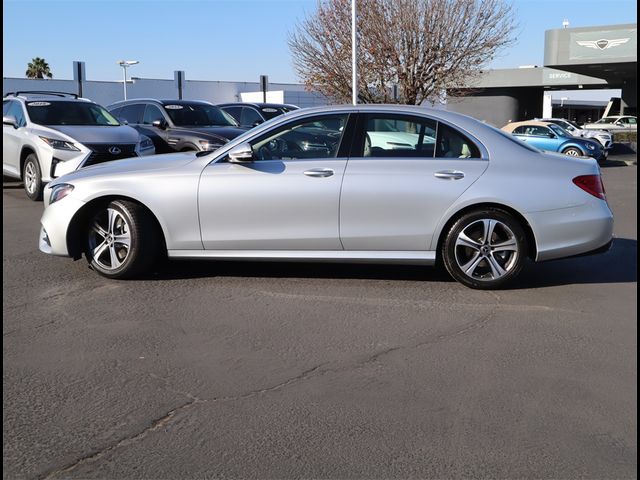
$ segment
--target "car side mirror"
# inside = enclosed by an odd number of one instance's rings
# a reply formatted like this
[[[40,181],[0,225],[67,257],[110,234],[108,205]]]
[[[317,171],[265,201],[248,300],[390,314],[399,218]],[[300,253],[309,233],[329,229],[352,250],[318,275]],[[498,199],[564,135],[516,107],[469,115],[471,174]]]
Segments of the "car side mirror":
[[[128,125],[128,121],[125,119],[119,119],[120,122],[124,125]]]
[[[231,149],[228,154],[228,161],[231,163],[248,163],[253,162],[254,158],[252,147],[249,143],[243,143],[236,146]]]
[[[18,127],[18,123],[16,117],[12,115],[6,115],[8,116],[3,116],[3,125],[8,125],[12,126],[17,129]]]
[[[255,127],[259,125],[264,122],[261,120],[256,120],[256,121],[252,123],[252,127]]]
[[[152,126],[162,129],[165,129],[167,125],[165,121],[163,120],[155,120],[152,122]]]
[[[548,132],[548,137],[552,139],[557,138],[555,134],[551,132],[549,134]]]

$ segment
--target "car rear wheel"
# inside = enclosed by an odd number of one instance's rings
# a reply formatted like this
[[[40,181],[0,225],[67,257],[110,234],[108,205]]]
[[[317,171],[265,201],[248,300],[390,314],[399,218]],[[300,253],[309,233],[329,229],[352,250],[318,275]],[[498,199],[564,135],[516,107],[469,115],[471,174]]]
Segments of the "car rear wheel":
[[[98,209],[91,218],[87,226],[85,254],[92,268],[104,277],[121,279],[134,277],[148,272],[157,258],[161,243],[161,237],[158,228],[149,212],[137,203],[117,199]]]
[[[23,167],[23,177],[24,188],[27,195],[31,200],[36,201],[42,200],[43,188],[41,170],[37,156],[33,152],[26,157]]]
[[[583,153],[578,149],[574,147],[570,147],[562,151],[562,153],[563,153],[570,156],[583,156]]]
[[[444,265],[451,276],[462,284],[475,289],[494,289],[503,287],[513,280],[521,271],[526,260],[527,244],[526,234],[517,220],[507,212],[496,209],[484,209],[465,214],[452,225],[443,244],[441,254]]]

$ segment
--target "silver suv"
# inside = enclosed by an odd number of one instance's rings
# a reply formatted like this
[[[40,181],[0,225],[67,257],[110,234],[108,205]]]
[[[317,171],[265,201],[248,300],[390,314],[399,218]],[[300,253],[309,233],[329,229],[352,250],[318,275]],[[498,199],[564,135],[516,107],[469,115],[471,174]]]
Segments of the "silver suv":
[[[18,92],[6,94],[3,99],[3,174],[23,181],[27,196],[33,200],[41,200],[44,185],[55,178],[80,168],[107,161],[156,153],[151,140],[130,127],[119,123],[106,109],[88,100],[73,94],[58,92]]]

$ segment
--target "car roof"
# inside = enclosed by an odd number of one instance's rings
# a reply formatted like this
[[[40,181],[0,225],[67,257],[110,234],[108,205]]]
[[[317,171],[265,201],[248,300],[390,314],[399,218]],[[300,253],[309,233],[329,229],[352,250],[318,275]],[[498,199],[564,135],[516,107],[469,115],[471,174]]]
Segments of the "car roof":
[[[3,101],[6,100],[16,99],[26,101],[37,101],[37,100],[53,102],[59,101],[72,102],[89,102],[94,103],[89,99],[77,96],[77,94],[64,92],[26,91],[19,91],[17,92],[7,92],[3,97]]]
[[[299,109],[296,105],[280,103],[273,103],[251,102],[228,102],[226,103],[221,103],[217,105],[220,106],[253,106],[259,108],[280,108],[285,107]]]
[[[550,122],[543,121],[539,120],[533,120],[529,121],[512,122],[502,127],[502,130],[506,131],[511,132],[520,126],[549,126]]]
[[[123,100],[110,104],[109,108],[128,105],[132,104],[148,102],[163,105],[189,105],[198,104],[211,106],[214,105],[210,102],[202,100],[191,100],[169,99],[143,98],[133,98],[131,99]]]

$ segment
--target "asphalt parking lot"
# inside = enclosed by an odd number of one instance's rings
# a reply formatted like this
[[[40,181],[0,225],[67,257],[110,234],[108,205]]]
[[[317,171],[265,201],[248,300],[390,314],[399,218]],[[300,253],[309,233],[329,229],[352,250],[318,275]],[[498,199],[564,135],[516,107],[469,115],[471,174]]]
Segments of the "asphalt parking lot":
[[[4,184],[3,204],[3,478],[637,478],[637,166],[611,160],[602,171],[616,221],[614,246],[607,254],[529,266],[519,284],[512,291],[476,292],[457,284],[435,269],[419,267],[241,263],[171,263],[149,280],[109,282],[88,269],[85,262],[47,256],[36,250],[42,204],[28,201],[20,187]]]

